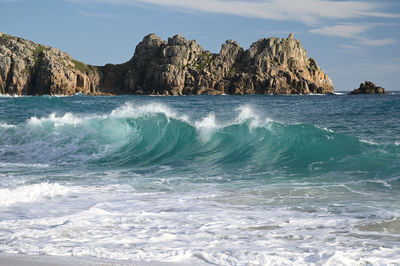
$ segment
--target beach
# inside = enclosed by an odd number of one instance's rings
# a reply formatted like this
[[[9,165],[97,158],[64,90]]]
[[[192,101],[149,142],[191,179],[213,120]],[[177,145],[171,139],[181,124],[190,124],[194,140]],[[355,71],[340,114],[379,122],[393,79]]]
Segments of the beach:
[[[0,264],[7,265],[116,265],[249,265],[314,265],[395,264],[399,262],[400,246],[399,216],[400,186],[400,127],[400,94],[350,96],[344,93],[336,95],[310,95],[272,96],[268,95],[151,97],[126,95],[113,97],[69,96],[0,97]]]

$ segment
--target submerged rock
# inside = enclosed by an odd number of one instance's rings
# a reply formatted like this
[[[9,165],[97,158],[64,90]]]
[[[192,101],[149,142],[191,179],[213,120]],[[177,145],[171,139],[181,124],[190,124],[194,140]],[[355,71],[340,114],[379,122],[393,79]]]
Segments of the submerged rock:
[[[90,66],[73,59],[67,54],[55,48],[45,46],[20,38],[4,34],[0,38],[0,94],[28,94],[32,95],[53,94],[73,94],[77,93],[92,94],[134,94],[157,95],[224,94],[286,94],[333,93],[334,89],[331,79],[320,69],[313,58],[309,58],[301,44],[291,33],[288,38],[275,38],[261,39],[251,45],[247,51],[242,48],[234,41],[228,40],[223,44],[219,53],[215,54],[205,50],[195,40],[187,40],[178,34],[164,41],[155,34],[149,34],[139,43],[131,60],[123,64],[99,66]]]
[[[361,83],[359,88],[352,91],[350,94],[386,94],[386,92],[384,88],[377,86],[373,83],[369,81],[365,81],[365,83]]]

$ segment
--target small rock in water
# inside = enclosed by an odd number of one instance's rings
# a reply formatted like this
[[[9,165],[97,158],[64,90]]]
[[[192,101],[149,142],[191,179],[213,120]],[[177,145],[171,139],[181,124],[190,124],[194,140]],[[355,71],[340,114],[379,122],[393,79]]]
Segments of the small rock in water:
[[[350,94],[386,94],[386,92],[384,88],[377,86],[373,83],[369,81],[365,81],[365,83],[361,83],[359,88],[358,89],[354,89]]]

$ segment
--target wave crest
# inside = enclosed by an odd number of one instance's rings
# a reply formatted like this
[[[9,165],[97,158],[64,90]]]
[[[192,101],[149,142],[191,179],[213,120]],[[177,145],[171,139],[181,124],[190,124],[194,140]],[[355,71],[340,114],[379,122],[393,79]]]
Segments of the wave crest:
[[[107,114],[101,115],[84,115],[69,113],[58,115],[54,113],[42,118],[32,117],[24,125],[5,130],[0,137],[1,142],[11,144],[4,146],[0,153],[6,162],[22,161],[28,163],[35,163],[79,165],[87,164],[99,166],[138,167],[150,167],[164,165],[186,165],[201,172],[205,169],[211,171],[216,169],[225,173],[237,169],[245,171],[252,169],[256,172],[272,172],[278,169],[295,172],[310,172],[329,171],[339,167],[344,170],[356,167],[362,170],[379,164],[380,159],[355,137],[337,133],[327,129],[305,124],[285,124],[262,117],[252,106],[239,106],[236,110],[236,115],[229,121],[220,121],[213,112],[192,122],[186,114],[179,113],[165,105],[156,103],[139,106],[127,103]]]

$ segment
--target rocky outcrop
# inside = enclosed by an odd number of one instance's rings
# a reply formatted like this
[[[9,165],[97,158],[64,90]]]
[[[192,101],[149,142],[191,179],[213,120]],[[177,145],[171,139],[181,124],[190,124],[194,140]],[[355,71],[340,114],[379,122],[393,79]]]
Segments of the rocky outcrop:
[[[60,50],[8,35],[2,34],[0,38],[0,94],[29,94],[33,95],[52,94],[70,94],[81,93],[94,95],[102,94],[182,95],[205,94],[285,94],[334,93],[333,84],[327,75],[319,68],[314,59],[308,57],[300,42],[292,34],[287,38],[281,39],[277,38],[261,39],[251,45],[247,51],[242,48],[234,41],[228,39],[217,55],[205,50],[194,40],[189,41],[178,35],[164,41],[154,34],[147,35],[137,46],[133,57],[128,62],[116,65],[108,64],[104,66],[90,66],[75,60]]]
[[[386,92],[384,88],[376,86],[375,84],[369,81],[365,81],[365,83],[361,83],[359,88],[358,89],[354,89],[350,94],[386,94]]]
[[[62,52],[58,49],[42,45],[20,38],[4,34],[0,34],[0,94],[32,95],[53,94],[73,94],[77,93],[94,94],[98,92],[97,85],[100,77],[96,67],[89,66],[73,59],[67,54]]]

